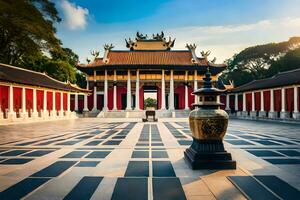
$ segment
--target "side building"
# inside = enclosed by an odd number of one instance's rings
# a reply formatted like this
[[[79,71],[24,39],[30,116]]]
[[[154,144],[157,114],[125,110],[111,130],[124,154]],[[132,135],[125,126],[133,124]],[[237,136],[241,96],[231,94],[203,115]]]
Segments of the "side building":
[[[12,122],[31,121],[49,120],[73,118],[76,117],[74,110],[75,99],[75,95],[81,94],[82,95],[86,94],[90,91],[78,87],[78,86],[58,81],[43,73],[33,71],[12,66],[4,64],[0,64],[0,124],[4,124]]]
[[[299,105],[300,107],[300,69],[282,72],[272,77],[264,79],[259,80],[255,80],[251,82],[235,88],[229,91],[229,92],[223,102],[227,105],[225,109],[236,115],[236,116],[250,118],[268,118],[273,119],[296,120],[300,120]]]

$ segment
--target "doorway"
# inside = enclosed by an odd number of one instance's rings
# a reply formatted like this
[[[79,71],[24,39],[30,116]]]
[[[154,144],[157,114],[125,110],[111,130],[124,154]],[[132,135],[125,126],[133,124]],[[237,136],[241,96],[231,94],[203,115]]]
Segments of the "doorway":
[[[158,109],[158,103],[157,90],[157,86],[145,86],[143,87],[144,93],[144,100],[143,98],[144,104],[144,108],[142,109],[147,109],[147,106],[149,109],[149,107],[153,108],[152,107],[155,109]]]

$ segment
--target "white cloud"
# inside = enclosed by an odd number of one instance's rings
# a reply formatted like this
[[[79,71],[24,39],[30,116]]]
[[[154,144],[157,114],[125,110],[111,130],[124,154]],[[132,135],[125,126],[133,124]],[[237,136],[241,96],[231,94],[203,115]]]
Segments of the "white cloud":
[[[212,52],[211,57],[217,56],[217,62],[221,62],[237,53],[245,48],[250,46],[272,42],[286,41],[292,36],[300,36],[300,18],[291,18],[286,18],[260,21],[250,24],[228,25],[220,26],[192,26],[170,29],[166,30],[167,34],[173,35],[176,39],[175,48],[180,49],[184,48],[186,43],[194,43],[198,44],[197,53],[199,55],[201,50],[211,50]]]
[[[67,28],[71,30],[84,29],[87,23],[87,17],[89,13],[88,9],[86,8],[81,7],[69,2],[68,0],[63,0],[61,3],[61,7],[63,11],[63,15],[64,15],[63,21]]]

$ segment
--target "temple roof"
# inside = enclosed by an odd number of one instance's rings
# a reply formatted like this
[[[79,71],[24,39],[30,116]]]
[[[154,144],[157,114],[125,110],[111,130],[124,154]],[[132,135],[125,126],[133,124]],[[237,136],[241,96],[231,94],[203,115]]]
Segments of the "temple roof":
[[[142,50],[169,50],[174,46],[175,40],[175,39],[172,40],[170,36],[167,41],[166,37],[165,39],[164,32],[162,31],[161,33],[153,34],[152,33],[152,38],[149,38],[147,34],[145,35],[141,33],[137,32],[136,35],[135,41],[131,40],[131,38],[127,39],[125,39],[126,43],[126,47],[130,49],[131,51]]]
[[[93,62],[85,66],[89,67],[107,65],[194,65],[191,60],[192,59],[192,55],[190,51],[109,51],[108,56],[109,62],[107,63],[103,62],[103,58],[99,58]],[[200,65],[206,65],[209,63],[204,59],[200,59]]]
[[[292,85],[300,84],[300,69],[297,69],[289,71],[279,73],[276,75],[272,77],[264,79],[256,80],[253,81],[235,88],[230,91],[233,92],[241,92],[257,90],[264,89],[280,87]]]
[[[88,64],[81,64],[77,66],[79,70],[84,71],[87,69],[106,69],[118,67],[122,66],[124,67],[133,68],[133,66],[144,66],[148,68],[156,68],[164,66],[171,69],[183,67],[192,67],[201,71],[200,66],[211,66],[212,68],[216,68],[218,70],[212,69],[213,72],[217,71],[219,73],[225,69],[226,65],[224,64],[216,64],[208,62],[206,58],[198,58],[198,62],[193,62],[193,57],[191,51],[187,50],[177,51],[156,51],[158,50],[152,51],[118,51],[112,50],[108,51],[107,58],[107,62],[105,62],[103,58],[97,58],[92,62]],[[204,71],[207,69],[205,67]]]
[[[0,81],[5,82],[11,83],[15,83],[27,85],[36,86],[54,89],[61,90],[76,92],[89,92],[89,90],[83,89],[77,86],[70,83],[68,83],[62,82],[52,78],[44,73],[37,72],[13,66],[0,63]]]

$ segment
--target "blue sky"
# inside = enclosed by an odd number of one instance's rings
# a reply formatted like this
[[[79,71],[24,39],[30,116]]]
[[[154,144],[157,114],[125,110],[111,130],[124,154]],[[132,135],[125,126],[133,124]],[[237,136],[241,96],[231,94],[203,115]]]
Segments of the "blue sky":
[[[134,38],[136,31],[149,34],[156,33],[162,30],[169,36],[176,38],[175,49],[184,49],[186,43],[196,43],[198,47],[197,50],[198,55],[203,50],[212,50],[211,57],[217,57],[217,62],[221,62],[248,46],[265,43],[282,41],[296,35],[300,36],[300,0],[143,0],[133,0],[127,1],[123,0],[56,0],[55,2],[63,21],[57,25],[57,35],[62,41],[65,47],[71,48],[80,56],[80,60],[84,62],[85,58],[90,56],[90,50],[99,50],[102,55],[104,43],[113,43],[116,49],[126,49],[124,39],[130,37]]]

